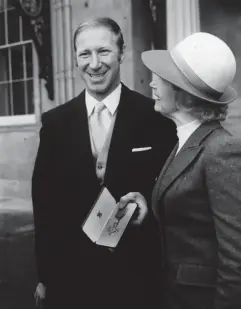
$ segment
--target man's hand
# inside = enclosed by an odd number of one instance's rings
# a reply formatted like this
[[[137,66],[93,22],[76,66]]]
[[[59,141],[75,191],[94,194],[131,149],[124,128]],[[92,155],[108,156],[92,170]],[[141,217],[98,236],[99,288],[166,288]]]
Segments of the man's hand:
[[[134,220],[131,221],[131,224],[135,225],[139,225],[142,223],[146,216],[148,212],[147,203],[143,195],[138,192],[131,192],[125,195],[126,196],[121,197],[119,204],[120,215],[122,212],[125,213],[125,209],[128,204],[131,203],[135,203],[138,205],[137,208],[137,215],[134,215]]]
[[[46,288],[41,282],[37,284],[36,290],[34,295],[36,307],[40,308],[41,309],[43,306],[43,300],[45,299],[46,293]]]

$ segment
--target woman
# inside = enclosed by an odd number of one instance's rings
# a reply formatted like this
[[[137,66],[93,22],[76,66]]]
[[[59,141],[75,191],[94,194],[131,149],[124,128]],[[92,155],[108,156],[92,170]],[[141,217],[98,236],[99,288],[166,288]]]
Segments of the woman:
[[[155,77],[151,84],[155,97],[155,110],[173,120],[176,124],[179,141],[162,170],[154,188],[152,209],[160,224],[162,239],[162,261],[164,285],[166,302],[164,308],[175,309],[241,309],[241,142],[233,137],[220,125],[220,121],[226,118],[228,104],[235,99],[235,93],[230,86],[234,77],[236,69],[235,59],[232,52],[226,44],[215,36],[205,33],[197,33],[188,37],[178,44],[170,51],[147,51],[142,54],[142,59],[145,65],[153,72]],[[135,201],[143,208],[146,202],[139,193],[130,193],[121,199],[120,208],[124,207],[130,201]]]

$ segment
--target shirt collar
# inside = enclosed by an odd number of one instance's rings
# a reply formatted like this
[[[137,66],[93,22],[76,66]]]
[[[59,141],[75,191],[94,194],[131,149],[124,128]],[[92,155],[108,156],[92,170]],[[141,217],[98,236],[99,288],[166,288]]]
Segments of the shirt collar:
[[[103,100],[102,101],[112,115],[112,117],[115,113],[119,104],[121,92],[122,84],[121,86],[121,82],[114,91],[110,94]],[[90,95],[86,89],[85,91],[85,99],[87,110],[88,118],[91,115],[97,102],[98,102],[95,98]]]
[[[188,123],[177,127],[177,133],[179,140],[180,138],[181,137],[190,135],[203,123],[200,120],[197,119]]]

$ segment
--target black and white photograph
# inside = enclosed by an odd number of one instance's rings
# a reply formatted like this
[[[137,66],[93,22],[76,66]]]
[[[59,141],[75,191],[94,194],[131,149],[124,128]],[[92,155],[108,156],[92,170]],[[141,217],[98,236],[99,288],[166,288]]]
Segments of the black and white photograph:
[[[94,308],[199,309],[241,309],[241,303],[241,4],[239,0],[0,0],[0,309],[90,309]]]

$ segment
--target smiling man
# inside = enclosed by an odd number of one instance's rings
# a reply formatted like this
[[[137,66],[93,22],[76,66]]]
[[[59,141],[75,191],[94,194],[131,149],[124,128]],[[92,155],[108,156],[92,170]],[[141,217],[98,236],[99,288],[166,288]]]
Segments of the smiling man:
[[[86,87],[76,98],[43,114],[40,135],[40,143],[33,174],[32,191],[35,226],[35,245],[39,284],[36,291],[37,298],[44,298],[44,308],[91,308],[98,305],[107,308],[122,306],[129,308],[143,305],[152,308],[160,308],[159,300],[160,288],[158,281],[158,243],[156,226],[150,213],[140,226],[129,225],[115,251],[98,246],[91,242],[80,228],[103,187],[107,187],[117,201],[128,192],[141,192],[149,202],[151,190],[158,173],[170,152],[176,140],[175,126],[167,119],[155,112],[153,100],[127,88],[120,80],[120,66],[124,58],[125,45],[122,33],[117,23],[109,18],[99,18],[81,24],[74,33],[74,45],[77,67]]]
[[[89,94],[99,101],[103,100],[115,90],[120,84],[120,64],[123,60],[125,47],[123,37],[119,30],[112,31],[110,27],[100,26],[102,27],[91,26],[87,22],[76,30],[75,39],[75,48],[78,66],[80,74],[86,85],[86,88]]]

